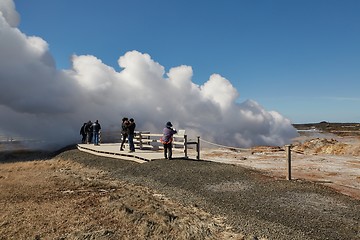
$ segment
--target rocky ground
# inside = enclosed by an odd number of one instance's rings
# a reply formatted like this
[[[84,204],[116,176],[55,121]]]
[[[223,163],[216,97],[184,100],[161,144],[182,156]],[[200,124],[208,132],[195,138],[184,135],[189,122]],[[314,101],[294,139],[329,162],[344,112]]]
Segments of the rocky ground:
[[[300,172],[302,167],[309,177],[311,172],[322,172],[314,168],[306,168],[300,164],[295,167],[294,179],[287,182],[284,172],[284,152],[281,148],[257,147],[245,153],[234,149],[213,149],[202,152],[202,161],[184,160],[160,160],[142,164],[129,161],[94,156],[71,148],[54,154],[14,150],[0,152],[0,239],[360,239],[360,200],[353,194],[346,192],[342,193],[327,181],[309,179]],[[350,140],[331,138],[298,139],[293,146],[295,159],[307,156],[314,160],[306,163],[335,163],[337,159],[327,162],[332,157],[345,157],[353,162],[353,180],[359,181],[359,160],[356,151],[357,137],[352,135]],[[270,166],[269,162],[280,163],[277,167]],[[327,153],[330,145],[336,152]]]

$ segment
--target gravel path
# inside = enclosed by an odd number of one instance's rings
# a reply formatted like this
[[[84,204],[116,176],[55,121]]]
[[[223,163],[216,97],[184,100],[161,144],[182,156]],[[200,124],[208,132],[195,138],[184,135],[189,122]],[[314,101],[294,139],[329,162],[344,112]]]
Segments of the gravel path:
[[[160,160],[142,164],[123,160],[100,157],[75,150],[69,150],[58,155],[63,158],[70,159],[88,166],[108,171],[114,178],[151,188],[182,204],[195,206],[213,214],[227,218],[226,222],[238,231],[250,236],[272,239],[360,239],[360,201],[335,192],[321,185],[309,182],[279,180],[265,176],[258,172],[234,165],[202,161],[182,160]]]

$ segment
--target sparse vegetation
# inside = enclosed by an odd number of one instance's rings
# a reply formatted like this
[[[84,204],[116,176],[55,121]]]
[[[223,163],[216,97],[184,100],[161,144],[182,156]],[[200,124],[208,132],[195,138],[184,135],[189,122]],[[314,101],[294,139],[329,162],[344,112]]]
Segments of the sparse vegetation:
[[[71,161],[60,159],[53,159],[46,161],[19,162],[2,164],[0,172],[0,205],[2,210],[0,217],[0,239],[220,239],[228,238],[237,239],[242,239],[243,235],[234,233],[228,230],[221,218],[217,218],[199,209],[180,205],[146,187],[137,186],[114,179],[110,179],[105,171],[88,168]]]

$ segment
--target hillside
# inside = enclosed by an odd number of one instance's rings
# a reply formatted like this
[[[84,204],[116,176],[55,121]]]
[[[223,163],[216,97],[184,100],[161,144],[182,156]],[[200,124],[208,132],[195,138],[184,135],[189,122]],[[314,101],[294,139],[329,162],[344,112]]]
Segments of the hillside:
[[[331,122],[321,121],[323,122],[315,123],[297,124],[293,124],[294,127],[299,130],[316,130],[314,129],[324,132],[333,133],[342,136],[360,136],[360,123],[329,123]]]

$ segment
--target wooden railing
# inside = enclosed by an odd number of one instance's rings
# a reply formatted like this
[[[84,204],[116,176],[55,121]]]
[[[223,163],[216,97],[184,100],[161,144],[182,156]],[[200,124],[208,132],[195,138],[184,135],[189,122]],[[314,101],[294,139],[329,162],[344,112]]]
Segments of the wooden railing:
[[[148,131],[135,131],[134,142],[135,148],[143,150],[156,150],[163,149],[163,145],[160,140],[163,135],[164,134],[152,133]],[[185,158],[188,158],[188,145],[196,145],[197,159],[200,159],[200,137],[197,137],[197,141],[188,141],[187,135],[185,134],[185,130],[179,130],[178,133],[173,135],[173,143],[172,141],[173,150],[178,151],[183,151],[185,155]],[[121,143],[122,139],[121,131],[102,131],[100,137],[100,142],[104,143],[117,142]]]

